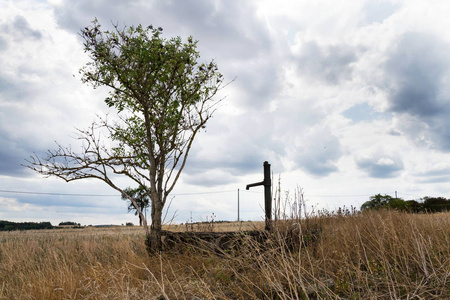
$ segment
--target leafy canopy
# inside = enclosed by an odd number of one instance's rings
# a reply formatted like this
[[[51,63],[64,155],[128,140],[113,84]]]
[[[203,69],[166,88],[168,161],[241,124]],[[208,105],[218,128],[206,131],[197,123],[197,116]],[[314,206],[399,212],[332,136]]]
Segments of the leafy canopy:
[[[81,33],[84,40],[85,51],[90,54],[92,60],[81,70],[83,82],[91,84],[95,88],[103,85],[112,88],[105,102],[111,107],[115,107],[121,115],[121,121],[109,128],[112,139],[118,143],[114,150],[116,156],[127,157],[143,169],[157,169],[164,172],[166,168],[175,168],[180,162],[184,165],[183,155],[189,151],[193,138],[211,116],[218,101],[209,101],[220,89],[223,79],[214,61],[207,63],[198,63],[197,41],[190,37],[184,43],[180,37],[167,39],[161,38],[162,28],[145,27],[141,25],[120,29],[115,25],[113,31],[101,31],[101,25],[94,19],[92,26],[84,28]],[[167,172],[168,178],[173,172]]]

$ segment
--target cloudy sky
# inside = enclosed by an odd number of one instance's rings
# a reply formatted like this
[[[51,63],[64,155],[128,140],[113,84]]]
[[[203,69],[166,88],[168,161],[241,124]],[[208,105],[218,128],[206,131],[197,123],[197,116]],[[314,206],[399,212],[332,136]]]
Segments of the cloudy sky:
[[[92,181],[65,182],[52,178],[44,178],[23,166],[30,155],[56,148],[55,141],[65,145],[73,143],[75,128],[86,128],[96,117],[109,112],[103,100],[108,90],[91,88],[82,84],[78,70],[88,61],[78,32],[96,18],[107,28],[113,23],[124,25],[151,25],[164,27],[164,37],[180,36],[186,38],[191,35],[198,40],[202,61],[214,59],[227,80],[236,79],[223,92],[226,97],[221,108],[198,138],[182,177],[174,193],[167,219],[174,218],[178,222],[207,220],[214,213],[216,220],[236,220],[237,202],[239,188],[241,218],[245,220],[263,220],[263,187],[257,187],[245,192],[245,184],[262,181],[264,160],[270,161],[275,181],[281,181],[281,198],[294,200],[297,189],[302,188],[309,208],[333,210],[341,206],[359,206],[372,195],[379,193],[399,196],[406,200],[430,196],[450,197],[450,20],[450,2],[443,0],[382,0],[296,1],[174,0],[170,1],[70,0],[0,0],[0,219],[14,221],[75,221],[84,224],[119,224],[138,221],[115,192],[102,182]]]

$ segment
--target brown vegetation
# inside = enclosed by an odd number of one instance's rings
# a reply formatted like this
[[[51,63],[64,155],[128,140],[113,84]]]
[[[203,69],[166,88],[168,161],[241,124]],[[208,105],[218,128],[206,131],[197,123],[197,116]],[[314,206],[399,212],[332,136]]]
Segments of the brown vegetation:
[[[150,256],[145,249],[143,229],[129,227],[100,229],[72,229],[14,232],[0,233],[0,299],[245,299],[446,299],[450,294],[450,213],[415,215],[391,211],[372,211],[365,213],[324,214],[315,218],[277,221],[273,235],[262,244],[251,239],[240,239],[240,247],[219,253],[188,245],[181,250]]]

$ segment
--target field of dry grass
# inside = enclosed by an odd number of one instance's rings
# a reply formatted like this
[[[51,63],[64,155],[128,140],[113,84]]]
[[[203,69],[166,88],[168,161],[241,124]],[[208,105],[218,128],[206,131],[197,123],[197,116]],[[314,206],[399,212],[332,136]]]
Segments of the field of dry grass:
[[[423,215],[414,215],[390,211],[380,211],[361,214],[334,215],[326,214],[308,219],[277,221],[272,236],[263,244],[250,239],[242,240],[239,248],[218,253],[187,246],[182,251],[150,256],[146,252],[143,229],[130,227],[85,229],[70,229],[0,233],[0,299],[246,299],[449,299],[450,292],[450,213]],[[213,227],[214,231],[239,229],[239,224],[224,223]],[[241,230],[249,230],[264,224],[256,223],[248,227],[242,225]],[[170,230],[186,230],[180,225]]]

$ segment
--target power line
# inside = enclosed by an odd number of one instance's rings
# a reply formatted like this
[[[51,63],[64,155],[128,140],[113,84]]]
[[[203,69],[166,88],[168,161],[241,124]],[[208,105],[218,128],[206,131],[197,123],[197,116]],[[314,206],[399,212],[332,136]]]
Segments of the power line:
[[[400,194],[401,194],[414,197],[417,198],[424,198],[416,195],[415,195],[402,192],[397,192]]]
[[[327,198],[336,198],[355,197],[370,197],[374,195],[371,195],[367,194],[349,195],[310,195],[306,193],[305,192],[304,197],[308,197]],[[400,194],[411,196],[418,198],[422,198],[419,196],[402,192],[401,191],[397,191],[397,192],[400,196]]]
[[[90,197],[117,197],[120,195],[116,194],[115,195],[109,194],[87,194],[65,193],[56,193],[46,192],[24,191],[4,190],[0,190],[1,193],[25,194],[34,195],[41,195],[62,196],[69,196]],[[201,192],[192,193],[188,193],[170,194],[172,196],[183,196],[190,195],[211,194],[215,194],[224,193],[235,192],[235,190],[225,190],[223,191]]]
[[[242,190],[242,192],[247,193],[259,194],[263,194],[263,192],[257,191]]]
[[[33,192],[22,191],[2,190],[0,190],[0,192],[7,193],[24,194],[39,195],[43,195],[62,196],[69,196],[94,197],[116,197],[119,195],[103,194],[83,194],[63,193],[59,193],[41,192],[37,192],[31,191]]]
[[[220,191],[204,192],[187,193],[171,194],[169,195],[173,196],[180,196],[191,195],[208,194],[214,194],[225,193],[236,192],[236,190],[223,190],[225,191]]]
[[[368,194],[363,195],[359,194],[361,195],[310,195],[305,193],[304,196],[305,197],[310,197],[327,198],[335,198],[352,197],[368,197],[372,195],[366,195]]]
[[[118,197],[120,194],[89,194],[67,193],[59,193],[45,192],[27,191],[5,190],[0,190],[0,193],[24,194],[33,195],[65,196],[86,197]],[[175,194],[170,194],[170,196],[186,196],[195,195],[218,194],[236,192],[234,188],[233,190],[228,190],[205,192],[179,193]],[[329,198],[335,198],[358,197],[369,197],[373,195],[363,194],[353,195],[310,195],[305,192],[304,197]],[[242,190],[242,192],[247,193],[251,193],[260,194],[263,192]],[[401,192],[398,193],[415,197],[420,198],[418,196]]]

